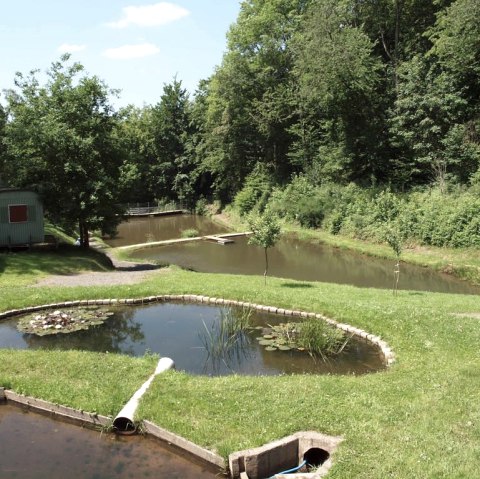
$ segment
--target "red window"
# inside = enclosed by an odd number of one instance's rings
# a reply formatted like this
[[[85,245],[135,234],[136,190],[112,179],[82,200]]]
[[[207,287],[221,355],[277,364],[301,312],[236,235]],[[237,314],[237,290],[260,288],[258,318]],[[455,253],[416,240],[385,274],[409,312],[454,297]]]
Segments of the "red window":
[[[27,206],[28,205],[9,205],[9,219],[10,223],[19,223],[26,222],[28,221]]]

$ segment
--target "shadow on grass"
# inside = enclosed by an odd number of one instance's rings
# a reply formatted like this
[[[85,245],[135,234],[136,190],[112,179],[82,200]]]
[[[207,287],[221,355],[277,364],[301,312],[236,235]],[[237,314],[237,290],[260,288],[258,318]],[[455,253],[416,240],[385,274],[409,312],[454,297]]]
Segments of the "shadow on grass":
[[[31,250],[8,252],[0,252],[0,272],[18,276],[35,274],[41,272],[50,274],[67,275],[75,274],[81,270],[100,271],[109,271],[113,269],[111,261],[103,254],[90,249],[83,249],[78,247],[67,245],[61,245],[57,250],[51,251]]]
[[[284,287],[293,289],[300,288],[313,288],[313,285],[312,285],[308,283],[282,283],[281,286]]]

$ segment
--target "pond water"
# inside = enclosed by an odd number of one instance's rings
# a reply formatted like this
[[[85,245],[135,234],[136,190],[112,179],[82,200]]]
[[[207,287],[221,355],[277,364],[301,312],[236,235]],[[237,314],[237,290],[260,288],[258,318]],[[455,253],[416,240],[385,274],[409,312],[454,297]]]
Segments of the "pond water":
[[[205,466],[189,461],[159,441],[141,436],[119,436],[101,433],[62,422],[37,414],[23,412],[20,408],[7,405],[0,405],[0,479],[63,479],[67,478],[98,479],[163,478],[173,479],[216,478],[218,471],[208,470]]]
[[[277,246],[268,250],[269,266],[269,276],[308,281],[319,281],[350,285],[388,289],[392,288],[393,280],[394,261],[375,258],[323,245],[300,240],[292,235],[283,235]],[[183,244],[174,244],[148,248],[135,251],[135,257],[157,261],[163,264],[175,264],[185,268],[200,272],[257,275],[263,275],[265,262],[263,248],[248,244],[248,239],[244,237],[236,237],[233,244],[221,245],[212,242],[200,241]],[[430,269],[402,263],[399,284],[399,289],[466,294],[480,294],[480,288],[446,274],[441,274]]]
[[[0,322],[0,348],[29,349],[79,349],[91,351],[109,352],[140,356],[149,351],[174,360],[176,368],[193,374],[214,375],[225,375],[235,373],[246,375],[270,375],[300,373],[362,374],[385,368],[378,348],[363,341],[352,339],[345,350],[328,361],[314,360],[304,351],[266,351],[256,338],[262,335],[261,327],[296,320],[291,317],[257,312],[252,312],[251,323],[252,329],[237,338],[232,347],[219,354],[209,354],[211,347],[210,336],[215,337],[221,316],[226,314],[227,310],[218,306],[180,303],[156,303],[151,305],[111,308],[116,313],[101,325],[92,327],[88,330],[65,334],[42,336],[20,333],[16,328],[18,317]],[[231,308],[233,313],[240,314],[240,309]]]
[[[173,239],[178,239],[182,237],[182,231],[190,229],[194,229],[198,231],[200,236],[225,233],[229,230],[211,220],[207,217],[189,214],[177,214],[175,215],[167,215],[155,217],[132,217],[118,226],[118,235],[112,239],[105,239],[106,243],[113,247],[117,247],[121,246]]]

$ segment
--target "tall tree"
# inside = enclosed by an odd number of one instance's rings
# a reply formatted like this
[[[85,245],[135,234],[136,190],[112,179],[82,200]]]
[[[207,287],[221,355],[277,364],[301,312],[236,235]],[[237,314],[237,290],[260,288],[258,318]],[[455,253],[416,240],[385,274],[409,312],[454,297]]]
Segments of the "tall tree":
[[[65,55],[48,70],[48,79],[45,85],[41,86],[35,70],[26,76],[18,73],[15,79],[16,88],[6,91],[9,119],[6,128],[6,142],[8,149],[7,173],[12,182],[19,186],[34,188],[40,193],[47,213],[52,220],[68,227],[78,226],[82,246],[89,246],[89,230],[100,229],[104,232],[111,232],[118,222],[118,183],[121,171],[122,162],[113,133],[116,121],[116,116],[108,99],[113,93],[100,79],[82,74],[83,68],[80,63],[69,63],[69,56]]]
[[[188,196],[189,182],[188,176],[191,170],[186,151],[186,143],[191,130],[190,119],[190,102],[189,97],[181,82],[175,78],[171,84],[165,85],[160,101],[151,111],[151,131],[153,143],[153,149],[155,157],[150,173],[156,184],[153,188],[157,198],[184,199]]]
[[[253,169],[257,163],[264,163],[277,180],[288,178],[294,167],[288,154],[292,136],[289,130],[294,121],[291,102],[293,94],[292,77],[293,57],[291,47],[291,41],[310,1],[304,0],[247,0],[242,3],[237,21],[228,33],[228,50],[221,65],[212,78],[209,87],[207,120],[211,134],[208,140],[207,160],[216,177],[216,188],[219,195],[228,201],[241,187],[242,181]]]
[[[314,122],[317,133],[316,137],[318,142],[315,149],[317,158],[315,160],[324,178],[336,181],[348,179],[356,180],[366,178],[380,170],[382,134],[381,113],[376,95],[379,82],[380,60],[373,52],[374,45],[361,28],[355,26],[352,15],[351,5],[347,1],[323,0],[312,5],[301,35],[297,41],[296,71],[300,87],[299,95],[303,100],[302,117]],[[300,133],[309,132],[305,128],[301,128]]]

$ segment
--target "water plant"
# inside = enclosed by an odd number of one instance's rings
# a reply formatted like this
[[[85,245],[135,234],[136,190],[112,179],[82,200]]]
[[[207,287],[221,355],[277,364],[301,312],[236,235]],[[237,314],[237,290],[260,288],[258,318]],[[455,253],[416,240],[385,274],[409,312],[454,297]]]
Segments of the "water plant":
[[[332,327],[322,321],[315,320],[311,319],[300,323],[290,322],[272,326],[264,330],[264,334],[257,338],[260,345],[265,346],[267,351],[272,351],[277,350],[284,351],[288,351],[293,349],[307,352],[313,356],[318,356],[324,358],[342,352],[350,338],[346,336],[342,330]]]
[[[241,352],[248,343],[247,331],[251,328],[251,317],[253,311],[249,308],[234,309],[230,308],[220,309],[220,316],[218,320],[213,322],[209,329],[203,321],[204,329],[200,334],[202,342],[208,354],[208,357],[214,359],[221,359],[225,362],[235,354]]]
[[[193,238],[199,236],[199,231],[193,228],[189,228],[181,231],[181,237],[184,238]]]
[[[331,355],[338,354],[344,349],[347,344],[349,339],[342,330],[330,326],[322,321],[311,319],[300,324],[300,330],[297,339],[298,346],[303,348],[312,355],[317,355],[322,357],[326,357]]]
[[[106,319],[114,314],[108,310],[96,307],[82,308],[67,310],[62,310],[48,311],[41,313],[28,314],[20,318],[17,325],[17,329],[22,332],[42,336],[63,333],[68,333],[76,331],[89,329],[90,327],[102,324]]]

